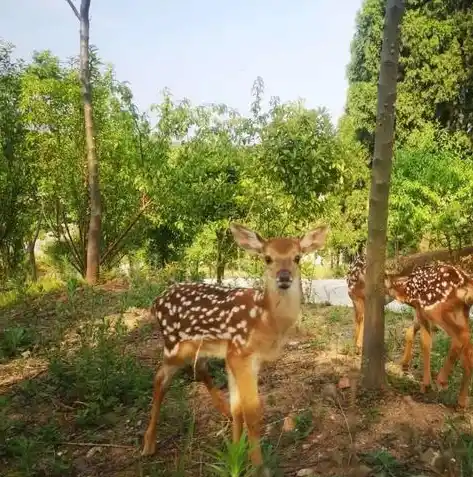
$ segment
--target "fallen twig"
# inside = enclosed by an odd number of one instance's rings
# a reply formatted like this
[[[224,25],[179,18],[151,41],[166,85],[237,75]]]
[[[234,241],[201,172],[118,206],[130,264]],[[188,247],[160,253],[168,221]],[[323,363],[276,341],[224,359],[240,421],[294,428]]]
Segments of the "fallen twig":
[[[353,439],[348,420],[342,406],[338,397],[338,394],[336,397],[337,404],[342,414],[345,421],[345,422],[349,436],[351,445],[353,446]]]
[[[83,447],[99,447],[118,448],[132,450],[137,451],[137,448],[133,446],[129,446],[125,445],[108,443],[103,443],[83,442],[61,442],[60,445],[65,445]]]

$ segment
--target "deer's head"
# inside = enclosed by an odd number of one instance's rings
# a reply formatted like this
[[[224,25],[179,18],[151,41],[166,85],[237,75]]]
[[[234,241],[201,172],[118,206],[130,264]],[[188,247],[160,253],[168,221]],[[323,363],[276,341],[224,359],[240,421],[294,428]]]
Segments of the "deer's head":
[[[266,268],[265,276],[267,284],[270,288],[282,291],[287,290],[294,286],[299,287],[300,273],[299,263],[302,255],[309,253],[323,246],[329,229],[325,226],[319,227],[308,232],[301,238],[278,238],[264,239],[257,233],[250,229],[238,224],[231,224],[230,229],[237,243],[245,250],[260,257],[264,260]]]

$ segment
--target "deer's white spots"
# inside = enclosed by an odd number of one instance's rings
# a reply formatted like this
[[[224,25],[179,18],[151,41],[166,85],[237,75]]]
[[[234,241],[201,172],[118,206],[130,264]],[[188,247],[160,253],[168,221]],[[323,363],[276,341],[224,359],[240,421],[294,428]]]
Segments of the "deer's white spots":
[[[232,327],[228,327],[228,331],[231,333],[235,333],[237,331],[236,328]]]
[[[233,340],[232,340],[235,344],[238,343],[241,345],[244,345],[246,342],[241,335],[234,335]]]
[[[162,297],[159,301],[159,302],[160,307],[163,303],[163,299]]]
[[[241,309],[239,310],[245,310],[246,309],[246,305],[245,304],[241,304],[239,308]]]
[[[243,320],[237,324],[236,327],[239,328],[246,328],[247,325],[247,321],[245,320]]]
[[[176,337],[173,335],[171,335],[168,337],[169,341],[174,342],[176,341]]]
[[[251,318],[256,318],[256,317],[258,313],[258,307],[254,307],[250,310],[249,314]]]
[[[159,310],[157,313],[157,317],[160,321],[162,317],[162,314]]]
[[[200,301],[201,300],[201,296],[196,296],[195,301]]]
[[[167,325],[167,320],[165,319],[164,318],[161,322],[161,323],[163,327]]]

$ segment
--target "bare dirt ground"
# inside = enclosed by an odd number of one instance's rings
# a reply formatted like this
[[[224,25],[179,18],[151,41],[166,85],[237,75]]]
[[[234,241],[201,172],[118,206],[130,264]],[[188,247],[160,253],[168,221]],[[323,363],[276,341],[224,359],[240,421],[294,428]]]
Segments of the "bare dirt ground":
[[[135,284],[132,288],[126,282],[110,282],[95,290],[81,289],[56,291],[34,297],[26,296],[0,309],[0,464],[3,476],[78,476],[82,477],[213,476],[209,464],[221,464],[226,459],[238,467],[238,459],[228,449],[219,458],[216,453],[230,435],[231,423],[212,408],[209,396],[202,385],[192,382],[185,374],[177,378],[166,398],[159,430],[157,455],[142,459],[139,452],[148,418],[153,373],[160,360],[160,336],[146,309],[159,287],[148,284]],[[277,476],[425,476],[471,476],[473,471],[473,411],[458,412],[455,408],[460,370],[455,368],[448,391],[431,391],[423,395],[419,391],[421,367],[417,342],[411,373],[403,373],[397,363],[402,352],[404,331],[412,316],[388,314],[386,319],[387,387],[381,395],[369,395],[358,385],[360,357],[354,354],[352,312],[349,307],[305,306],[299,329],[295,330],[280,359],[264,367],[259,378],[264,407],[264,428],[263,447],[267,462]],[[434,337],[432,371],[437,373],[445,356],[448,343],[442,331]],[[216,383],[226,390],[226,379],[219,362],[211,364]],[[217,475],[240,475],[229,471]]]

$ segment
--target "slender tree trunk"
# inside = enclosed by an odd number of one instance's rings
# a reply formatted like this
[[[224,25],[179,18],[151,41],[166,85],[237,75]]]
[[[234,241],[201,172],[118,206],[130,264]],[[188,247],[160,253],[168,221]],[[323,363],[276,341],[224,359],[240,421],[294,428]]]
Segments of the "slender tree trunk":
[[[400,36],[400,25],[404,9],[404,0],[387,0],[378,89],[377,120],[369,205],[366,280],[366,305],[362,362],[363,384],[368,389],[382,389],[385,383],[384,313],[384,282],[388,207],[394,136],[394,125]]]
[[[100,254],[101,226],[102,212],[100,186],[99,183],[99,166],[96,154],[91,85],[90,77],[89,56],[89,16],[90,0],[82,0],[80,8],[80,71],[81,89],[84,112],[85,132],[87,153],[88,179],[90,206],[90,217],[87,244],[87,255],[86,278],[87,282],[92,285],[96,283],[99,276]]]
[[[37,268],[35,254],[35,245],[38,238],[41,227],[42,219],[40,215],[36,228],[36,229],[32,238],[28,243],[27,247],[28,259],[30,268],[31,278],[33,282],[36,282],[38,278],[37,273]]]
[[[225,234],[225,229],[220,229],[216,231],[217,247],[217,257],[216,270],[216,274],[217,284],[221,284],[224,277],[225,267],[225,256],[223,248],[224,248]]]

